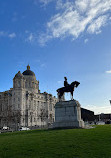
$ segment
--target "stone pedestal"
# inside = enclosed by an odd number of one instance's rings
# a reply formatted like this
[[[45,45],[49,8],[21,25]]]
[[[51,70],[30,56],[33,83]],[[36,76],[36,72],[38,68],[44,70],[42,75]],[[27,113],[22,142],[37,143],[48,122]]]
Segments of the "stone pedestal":
[[[55,106],[55,121],[53,125],[53,128],[84,128],[84,122],[81,118],[81,108],[79,102],[75,100],[71,100],[69,101],[65,101],[57,102]]]

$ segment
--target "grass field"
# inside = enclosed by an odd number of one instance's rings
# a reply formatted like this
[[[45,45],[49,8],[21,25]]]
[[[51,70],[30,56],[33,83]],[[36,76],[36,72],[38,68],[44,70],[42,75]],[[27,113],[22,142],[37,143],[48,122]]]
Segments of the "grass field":
[[[4,134],[0,134],[0,158],[111,158],[111,125],[100,125],[95,128],[91,129],[77,129],[57,130],[37,130],[22,132],[8,133]]]

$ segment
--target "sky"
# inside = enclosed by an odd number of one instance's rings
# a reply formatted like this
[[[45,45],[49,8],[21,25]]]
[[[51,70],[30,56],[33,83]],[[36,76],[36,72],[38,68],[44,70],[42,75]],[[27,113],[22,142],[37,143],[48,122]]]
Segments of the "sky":
[[[37,79],[40,82],[39,87],[42,92],[46,91],[56,96],[57,96],[56,90],[61,87],[63,87],[64,80],[64,76],[66,76],[68,80],[68,84],[76,80],[80,82],[80,85],[75,89],[74,94],[74,99],[78,100],[83,108],[93,110],[95,114],[102,113],[111,113],[111,106],[109,102],[111,98],[111,0],[9,0],[0,0],[0,92],[7,90],[13,87],[13,79],[15,75],[19,70],[21,73],[26,70],[26,66],[29,64],[32,70],[35,74]],[[70,94],[65,94],[66,99],[70,99]]]

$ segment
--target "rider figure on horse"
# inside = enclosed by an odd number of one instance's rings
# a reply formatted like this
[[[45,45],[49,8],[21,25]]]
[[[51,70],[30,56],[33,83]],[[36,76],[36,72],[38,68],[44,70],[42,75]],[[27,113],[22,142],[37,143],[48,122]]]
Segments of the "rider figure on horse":
[[[64,77],[65,81],[64,82],[64,86],[66,87],[70,86],[69,85],[67,81],[67,77]]]
[[[70,84],[67,82],[67,77],[64,77],[65,81],[64,79],[64,87],[57,89],[59,101],[61,101],[61,98],[64,97],[64,92],[70,92],[72,96],[72,100],[73,100],[73,96],[74,88],[76,87],[77,88],[80,83],[77,81],[75,81]]]

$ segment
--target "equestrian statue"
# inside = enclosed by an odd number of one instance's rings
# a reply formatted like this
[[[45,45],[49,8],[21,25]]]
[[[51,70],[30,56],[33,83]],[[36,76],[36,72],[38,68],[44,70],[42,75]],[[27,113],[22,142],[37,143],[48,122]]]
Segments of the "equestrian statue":
[[[61,99],[64,94],[64,92],[70,92],[72,97],[71,99],[73,100],[73,96],[74,88],[76,87],[77,88],[80,83],[77,81],[75,81],[70,84],[68,84],[67,79],[67,77],[64,77],[65,81],[64,79],[64,87],[57,89],[58,94],[58,98],[60,102],[61,100]]]

